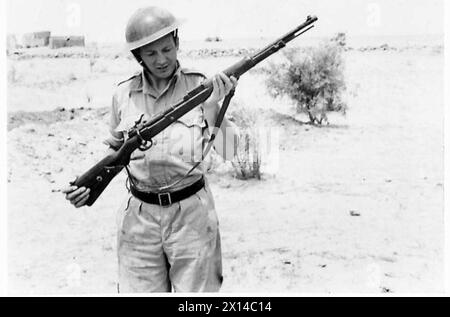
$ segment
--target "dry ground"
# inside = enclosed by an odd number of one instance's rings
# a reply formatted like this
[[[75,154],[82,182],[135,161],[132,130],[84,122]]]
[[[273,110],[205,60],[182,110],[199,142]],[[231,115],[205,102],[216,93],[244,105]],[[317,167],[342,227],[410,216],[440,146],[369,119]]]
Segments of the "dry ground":
[[[275,100],[268,96],[264,83],[264,74],[256,71],[241,78],[236,97],[237,104],[261,109],[261,125],[279,127],[278,169],[267,171],[262,181],[243,181],[233,178],[226,168],[209,175],[219,216],[222,236],[224,271],[223,292],[277,292],[281,293],[340,292],[443,292],[443,53],[424,49],[399,52],[347,52],[346,56],[349,111],[346,117],[330,116],[331,126],[320,128],[299,124],[287,100]],[[90,71],[89,59],[34,59],[10,62],[8,156],[8,235],[9,287],[11,294],[114,293],[116,289],[115,224],[116,211],[125,194],[124,174],[115,179],[94,207],[74,210],[57,190],[100,158],[103,150],[101,143],[106,134],[106,113],[114,83],[124,78],[136,66],[129,60],[100,58]],[[187,59],[183,62],[213,74],[237,58],[221,58]],[[53,113],[14,114],[15,111],[44,111],[65,107]]]

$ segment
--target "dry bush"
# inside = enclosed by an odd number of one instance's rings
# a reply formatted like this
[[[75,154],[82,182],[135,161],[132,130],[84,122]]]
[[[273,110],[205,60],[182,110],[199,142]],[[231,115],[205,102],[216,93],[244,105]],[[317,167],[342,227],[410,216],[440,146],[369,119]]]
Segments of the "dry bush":
[[[307,49],[302,52],[298,50],[289,50],[285,52],[287,62],[275,65],[271,64],[270,75],[266,83],[272,96],[277,97],[281,95],[286,95],[292,99],[296,104],[297,112],[307,114],[311,123],[320,125],[325,123],[328,124],[326,113],[330,111],[339,111],[345,114],[347,106],[342,100],[342,93],[346,88],[344,77],[344,67],[342,55],[343,49],[345,45],[345,33],[338,33],[335,37],[323,43],[317,47]]]
[[[205,41],[208,42],[221,42],[222,40],[221,38],[217,36],[212,36],[214,37],[209,37],[205,38]]]
[[[236,178],[245,180],[255,178],[259,180],[261,179],[261,156],[260,143],[258,131],[258,120],[260,116],[260,112],[258,109],[254,108],[245,107],[245,105],[240,105],[234,104],[230,113],[230,120],[234,122],[239,128],[240,139],[237,150],[237,154],[232,163],[234,170],[234,174]]]

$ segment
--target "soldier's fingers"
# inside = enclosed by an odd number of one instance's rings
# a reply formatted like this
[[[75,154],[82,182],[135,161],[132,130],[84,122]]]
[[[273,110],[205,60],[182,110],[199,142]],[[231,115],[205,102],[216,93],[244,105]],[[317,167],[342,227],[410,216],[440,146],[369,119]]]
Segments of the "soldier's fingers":
[[[238,83],[238,81],[236,77],[232,76],[231,75],[230,79],[233,85],[233,88],[237,88],[236,87]]]
[[[88,189],[80,195],[76,197],[73,199],[73,203],[76,204],[86,197],[87,196],[89,195],[90,189]]]
[[[86,189],[85,187],[81,187],[77,189],[76,190],[71,192],[66,195],[66,199],[71,200],[72,200],[79,195],[85,191]]]
[[[219,74],[221,78],[224,85],[224,93],[227,94],[230,92],[233,87],[233,84],[230,78],[225,75],[224,73],[221,73]]]
[[[215,94],[217,96],[219,93],[219,89],[217,79],[216,77],[213,77],[212,84],[213,82],[213,94]]]
[[[227,76],[225,73],[222,72],[218,73],[218,74],[222,80],[222,81],[226,82],[230,82],[231,84],[231,77]]]
[[[61,188],[61,192],[65,194],[70,193],[77,189],[79,187],[75,186],[68,186],[70,187],[66,187],[62,189]]]
[[[76,204],[75,205],[76,208],[79,208],[85,205],[86,202],[89,197],[90,196],[87,196],[84,198]]]
[[[220,75],[216,77],[217,79],[217,81],[219,89],[220,95],[219,93],[220,99],[224,97],[225,93],[225,86],[223,81],[221,80]]]
[[[230,91],[233,85],[232,82],[228,76],[227,76],[222,72],[220,73],[219,74],[220,78],[223,84],[224,84],[226,94],[228,91],[229,93],[229,89]]]
[[[68,200],[72,200],[79,195],[85,191],[86,189],[85,187],[81,187],[76,190],[66,195],[66,199]]]
[[[68,184],[72,185],[77,181],[78,177],[78,175],[76,175],[73,181],[72,181]]]
[[[224,82],[225,82],[229,81],[229,77],[227,76],[222,72],[220,72],[219,74],[218,72],[218,77]]]

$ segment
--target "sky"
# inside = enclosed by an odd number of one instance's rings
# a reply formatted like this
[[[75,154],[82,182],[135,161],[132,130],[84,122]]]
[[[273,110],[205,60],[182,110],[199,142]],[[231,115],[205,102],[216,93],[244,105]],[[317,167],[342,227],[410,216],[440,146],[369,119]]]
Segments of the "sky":
[[[200,40],[210,36],[219,36],[225,39],[270,37],[279,36],[304,21],[308,13],[320,17],[314,33],[319,37],[345,31],[348,35],[410,35],[443,34],[444,16],[444,0],[262,0],[89,0],[7,0],[7,32],[15,34],[44,30],[49,30],[55,35],[85,35],[88,41],[120,43],[124,41],[124,33],[127,20],[137,8],[150,5],[165,7],[176,16],[187,20],[179,31],[184,40]]]

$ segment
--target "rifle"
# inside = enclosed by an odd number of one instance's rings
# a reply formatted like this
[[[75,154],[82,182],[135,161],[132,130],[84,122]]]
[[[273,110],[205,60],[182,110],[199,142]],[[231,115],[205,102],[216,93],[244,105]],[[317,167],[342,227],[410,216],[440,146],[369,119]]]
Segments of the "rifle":
[[[131,153],[137,149],[146,150],[151,146],[153,138],[181,117],[205,101],[211,95],[213,88],[211,77],[189,92],[178,102],[166,110],[152,117],[150,121],[140,125],[136,124],[136,126],[129,131],[129,137],[119,149],[114,153],[108,155],[70,184],[79,187],[90,188],[89,197],[85,204],[91,206],[97,199],[111,181],[123,168],[129,164]],[[308,16],[306,21],[280,38],[276,40],[252,56],[248,56],[223,71],[228,77],[232,76],[238,78],[263,60],[285,47],[287,43],[314,27],[313,23],[318,20],[316,16]],[[222,106],[221,112],[219,112],[217,122],[221,122],[227,106]],[[231,96],[230,94],[224,99],[229,103]]]

